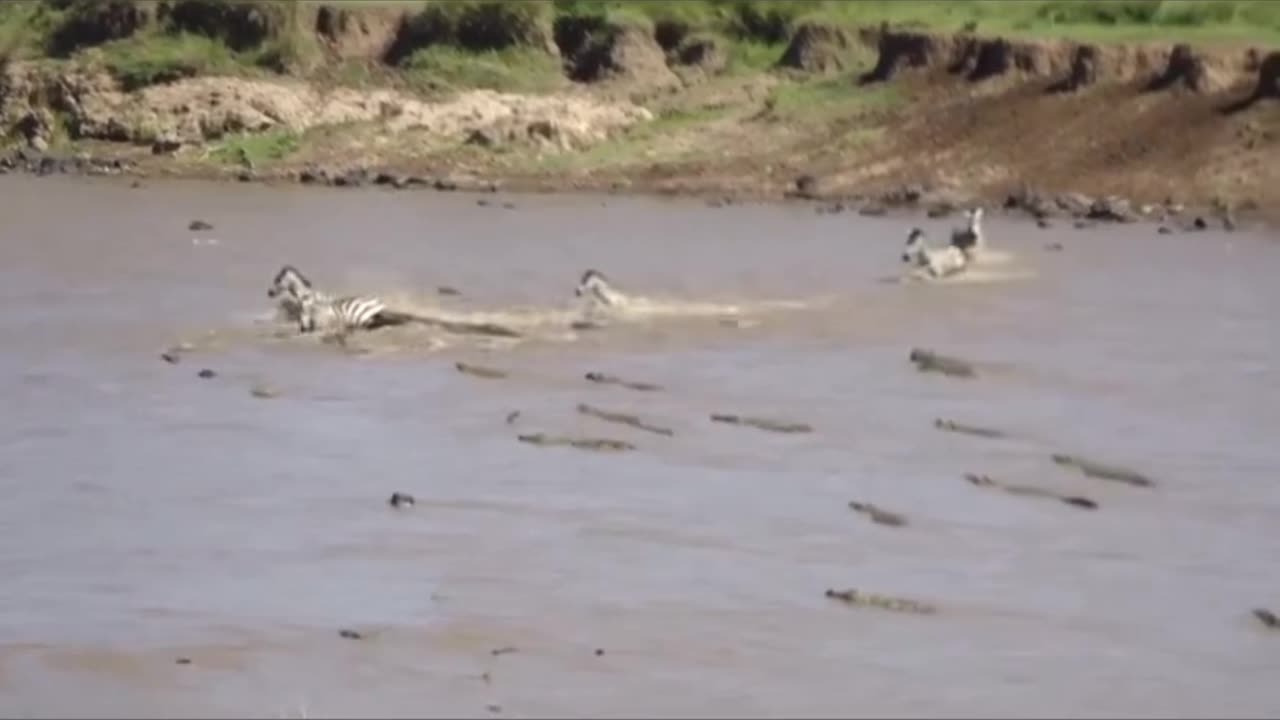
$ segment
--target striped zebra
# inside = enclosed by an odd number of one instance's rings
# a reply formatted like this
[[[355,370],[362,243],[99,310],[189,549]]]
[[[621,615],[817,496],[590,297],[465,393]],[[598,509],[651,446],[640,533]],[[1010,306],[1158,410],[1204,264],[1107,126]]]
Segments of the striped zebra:
[[[932,248],[927,245],[924,231],[919,228],[913,228],[909,233],[902,257],[902,261],[922,270],[931,278],[940,278],[957,274],[965,270],[969,262],[969,255],[953,243],[941,248]]]
[[[951,235],[951,246],[957,248],[965,254],[967,260],[972,261],[986,246],[985,238],[980,225],[983,214],[983,207],[975,207],[965,212],[968,222],[966,227],[953,229]]]
[[[506,337],[520,337],[519,333],[497,324],[445,321],[389,309],[379,297],[368,295],[332,297],[315,289],[309,279],[292,265],[284,265],[277,274],[267,292],[269,298],[276,299],[280,310],[287,320],[298,323],[300,332],[307,333],[322,329],[342,333],[415,323],[441,328],[451,332]]]
[[[588,269],[583,274],[578,285],[575,289],[575,296],[583,299],[587,302],[589,311],[591,310],[607,308],[614,309],[620,308],[628,304],[628,299],[625,295],[614,288],[604,274],[594,269]]]
[[[333,297],[316,290],[308,278],[292,265],[284,265],[276,275],[267,293],[269,298],[277,299],[278,305],[286,319],[298,323],[301,332],[306,333],[322,329],[339,331],[368,330],[414,322],[426,322],[425,318],[387,309],[384,303],[374,295]]]

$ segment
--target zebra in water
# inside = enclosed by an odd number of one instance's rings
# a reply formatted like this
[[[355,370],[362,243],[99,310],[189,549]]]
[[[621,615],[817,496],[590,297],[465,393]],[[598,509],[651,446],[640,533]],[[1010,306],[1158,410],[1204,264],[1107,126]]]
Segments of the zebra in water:
[[[292,265],[284,265],[277,274],[267,292],[269,298],[276,299],[281,312],[287,320],[298,323],[300,332],[309,333],[321,328],[344,332],[360,329],[369,330],[387,326],[402,325],[412,322],[429,322],[424,318],[387,309],[384,303],[375,296],[353,296],[333,297],[315,290],[310,280]]]
[[[513,338],[520,337],[520,333],[497,324],[447,321],[389,309],[379,297],[369,295],[333,297],[315,290],[311,282],[292,265],[284,265],[277,274],[267,293],[269,298],[277,299],[279,309],[287,320],[298,323],[300,332],[309,333],[321,328],[343,334],[356,330],[371,330],[391,326],[400,326],[412,323],[441,328],[450,332]]]
[[[932,248],[927,245],[925,232],[917,227],[910,231],[902,257],[902,261],[921,269],[931,278],[940,278],[958,274],[966,269],[971,257],[954,243],[940,248]]]
[[[604,274],[594,269],[588,269],[583,274],[578,285],[575,289],[575,296],[586,300],[589,308],[621,308],[629,302],[625,295],[614,288]]]
[[[965,212],[968,221],[966,227],[952,229],[950,246],[961,250],[968,261],[973,261],[986,247],[985,237],[980,225],[983,214],[983,207],[975,207]]]

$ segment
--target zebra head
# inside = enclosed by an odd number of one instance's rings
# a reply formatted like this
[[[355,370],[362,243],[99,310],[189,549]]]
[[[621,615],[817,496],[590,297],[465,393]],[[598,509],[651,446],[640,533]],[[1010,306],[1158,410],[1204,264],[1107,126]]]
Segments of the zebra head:
[[[578,285],[575,290],[575,297],[585,298],[604,306],[614,306],[622,304],[624,297],[612,287],[603,273],[593,269],[588,269],[582,276]]]
[[[316,293],[308,279],[292,265],[284,265],[277,274],[267,292],[269,298],[277,299],[279,309],[285,319],[299,322],[306,332],[306,325],[314,325],[314,305]]]
[[[925,234],[923,230],[917,227],[911,230],[908,236],[902,257],[903,263],[924,264],[924,260],[926,251],[925,238]]]
[[[267,292],[268,298],[275,298],[279,296],[292,296],[299,299],[314,292],[312,284],[301,272],[291,265],[284,265],[277,274]]]

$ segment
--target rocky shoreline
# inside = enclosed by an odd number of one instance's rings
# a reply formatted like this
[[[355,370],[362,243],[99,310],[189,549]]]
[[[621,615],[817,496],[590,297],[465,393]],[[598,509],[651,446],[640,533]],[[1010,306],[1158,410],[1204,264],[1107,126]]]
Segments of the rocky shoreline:
[[[1214,198],[1197,203],[1138,203],[1118,195],[1090,196],[1080,192],[1048,193],[1027,186],[1004,196],[963,196],[922,183],[911,183],[872,193],[838,194],[820,192],[818,179],[808,174],[796,178],[791,189],[779,194],[766,191],[687,186],[676,189],[630,181],[577,182],[567,186],[561,179],[484,177],[470,174],[420,174],[360,166],[339,168],[309,167],[296,171],[198,171],[161,167],[116,155],[95,155],[85,151],[69,156],[19,148],[0,156],[0,174],[22,174],[40,177],[54,175],[128,178],[136,188],[150,182],[183,179],[247,183],[288,184],[332,188],[479,193],[536,194],[579,192],[695,197],[703,199],[708,207],[716,208],[748,203],[806,203],[818,214],[850,213],[868,217],[923,214],[930,218],[948,217],[974,205],[1035,221],[1041,229],[1061,222],[1081,231],[1103,224],[1153,223],[1161,234],[1219,229],[1233,232],[1243,223],[1277,225],[1255,202],[1234,208]]]

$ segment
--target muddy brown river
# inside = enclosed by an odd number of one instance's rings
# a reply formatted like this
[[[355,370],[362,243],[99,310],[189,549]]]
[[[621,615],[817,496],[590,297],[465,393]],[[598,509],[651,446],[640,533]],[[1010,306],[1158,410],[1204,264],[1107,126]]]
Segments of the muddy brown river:
[[[1253,607],[1280,609],[1280,238],[1266,230],[1158,236],[1150,225],[1058,230],[992,217],[985,230],[1006,261],[953,284],[891,284],[908,227],[922,225],[938,243],[954,220],[816,215],[809,206],[706,208],[701,202],[607,197],[518,197],[173,183],[129,189],[126,182],[0,177],[0,714],[11,717],[562,717],[683,716],[1275,717],[1280,711],[1280,636],[1251,617]],[[294,335],[272,318],[266,287],[283,262],[294,263],[323,289],[370,291],[443,316],[506,323],[525,334],[519,342],[396,329],[351,338],[348,348]],[[630,313],[597,330],[569,330],[575,282],[591,266],[640,299]],[[1051,461],[1058,452],[1132,468],[1155,480],[1152,488],[1108,482]],[[823,593],[851,588],[935,604],[930,616],[841,603]],[[600,452],[516,442],[526,432],[610,438],[634,444],[630,452]],[[1096,511],[968,483],[965,472],[1092,499]],[[973,361],[977,378],[918,372],[906,358],[918,346]],[[810,424],[812,432],[779,433],[709,420],[717,412]],[[672,429],[669,437],[577,412],[580,402]],[[1009,437],[979,437],[935,429],[936,418],[1003,430]],[[589,371],[662,386],[648,393],[582,379]],[[871,503],[907,520],[887,526],[849,509],[849,501]],[[504,370],[504,379],[460,374],[458,361]],[[158,354],[181,341],[194,348],[171,365]],[[414,507],[389,508],[392,492],[413,494]]]

